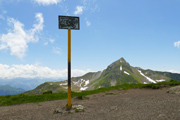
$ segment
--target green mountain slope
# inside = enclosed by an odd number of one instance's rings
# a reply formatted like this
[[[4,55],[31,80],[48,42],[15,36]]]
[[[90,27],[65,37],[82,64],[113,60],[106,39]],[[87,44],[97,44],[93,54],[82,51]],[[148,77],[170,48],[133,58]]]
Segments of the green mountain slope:
[[[14,95],[19,94],[24,92],[26,91],[20,88],[16,88],[8,85],[0,85],[0,95]]]
[[[142,83],[141,81],[134,73],[135,70],[129,65],[130,64],[123,59],[125,58],[122,58],[114,62],[105,69],[102,74],[99,78],[95,80],[95,83],[93,87],[96,89],[96,88],[103,87],[107,87],[123,84],[133,84]]]
[[[80,92],[81,91],[86,90],[90,90],[104,87],[108,87],[113,86],[125,84],[136,84],[140,83],[144,84],[151,83],[155,83],[164,81],[168,81],[171,79],[177,80],[180,81],[180,74],[171,73],[167,72],[162,72],[150,70],[145,70],[141,68],[137,67],[133,67],[123,58],[122,58],[118,60],[109,65],[107,68],[102,71],[95,72],[91,72],[79,77],[73,77],[71,80],[71,86],[72,91]],[[54,92],[67,92],[67,80],[65,80],[65,81],[46,83],[45,83],[39,86],[35,89],[27,93],[36,94],[41,94],[46,91],[51,90]]]
[[[127,62],[126,62],[124,58],[122,58],[114,62],[105,69],[100,77],[93,81],[94,86],[93,84],[92,88],[93,86],[95,90],[96,89],[102,87],[107,87],[124,84],[135,84],[140,83],[144,84],[151,83],[155,83],[165,81],[169,81],[170,79],[174,79],[180,81],[180,74],[171,73],[167,72],[162,72],[150,70],[145,70],[141,68],[137,67],[133,67]]]
[[[42,94],[48,91],[52,91],[53,93],[66,92],[67,90],[58,84],[60,84],[60,82],[46,82],[40,85],[34,89],[26,92],[24,93],[31,94]]]

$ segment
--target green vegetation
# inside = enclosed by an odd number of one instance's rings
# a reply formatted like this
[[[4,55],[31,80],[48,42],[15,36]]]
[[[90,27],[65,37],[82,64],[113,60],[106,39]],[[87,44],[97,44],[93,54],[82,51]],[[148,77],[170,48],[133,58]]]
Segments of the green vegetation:
[[[53,114],[56,114],[57,113],[55,109],[53,112]]]
[[[68,106],[68,104],[66,104],[66,109],[67,111],[71,110],[72,106],[72,103],[71,106]]]
[[[88,87],[87,91],[88,90],[91,90],[101,88],[105,88],[113,86],[117,86],[127,84],[136,84],[149,83],[145,76],[146,76],[152,79],[157,82],[160,82],[157,80],[163,80],[168,81],[171,79],[179,80],[180,82],[180,74],[171,73],[167,72],[163,72],[148,70],[150,69],[145,70],[141,68],[137,67],[133,67],[127,62],[126,62],[124,58],[122,58],[118,60],[109,65],[107,68],[102,71],[96,72],[90,72],[82,76],[78,77],[72,77],[71,82],[72,80],[71,89],[72,91],[77,92],[81,92],[80,88],[84,87]],[[44,94],[48,91],[52,91],[52,93],[62,93],[62,92],[66,93],[67,91],[68,86],[67,85],[67,79],[66,81],[54,82],[47,82],[40,85],[34,89],[26,92],[26,93],[31,95]],[[158,89],[159,87],[155,85],[149,85],[149,88]],[[86,81],[89,80],[87,86],[84,86],[86,82],[82,82],[82,79]],[[141,72],[144,74],[143,76],[141,73]]]
[[[57,82],[46,82],[40,85],[34,89],[26,92],[24,93],[31,94],[47,94],[64,92],[65,94],[66,90],[66,89],[59,85],[61,83]]]
[[[128,62],[126,62],[122,57],[121,59],[114,62],[110,65],[102,72],[101,76],[93,81],[93,85],[94,89],[96,89],[100,87],[107,87],[114,86],[113,83],[115,83],[115,85],[130,84],[138,84],[142,83],[141,80],[142,79],[144,79],[142,75],[140,75],[138,71],[133,67],[130,66]],[[126,72],[130,74],[130,75],[125,74],[124,72]],[[122,70],[120,70],[120,67],[122,67]],[[137,76],[138,75],[140,76]]]
[[[177,77],[173,77],[177,75],[173,73],[164,72],[154,71],[148,69],[146,70],[140,69],[143,73],[147,73],[145,75],[151,78],[152,79],[158,80],[163,79],[167,80],[174,79],[174,78],[177,80],[180,80],[179,78],[180,78],[180,77],[178,74],[179,77],[177,79],[176,78]],[[174,75],[170,77],[169,74],[173,74]]]
[[[53,93],[50,89],[49,91],[43,92],[43,94],[52,94]]]
[[[0,106],[5,106],[17,104],[27,103],[31,103],[47,101],[54,100],[67,99],[67,93],[53,93],[51,94],[34,95],[22,94],[16,95],[12,95],[0,96]],[[171,80],[168,82],[160,82],[156,84],[153,83],[149,84],[126,84],[115,86],[105,88],[101,88],[89,91],[75,92],[73,92],[71,93],[72,97],[77,97],[79,96],[83,98],[85,96],[98,93],[103,92],[109,91],[115,89],[126,90],[136,88],[159,89],[163,87],[169,86],[173,86],[180,85],[180,83],[179,81]]]
[[[113,95],[113,93],[107,93],[104,95]]]

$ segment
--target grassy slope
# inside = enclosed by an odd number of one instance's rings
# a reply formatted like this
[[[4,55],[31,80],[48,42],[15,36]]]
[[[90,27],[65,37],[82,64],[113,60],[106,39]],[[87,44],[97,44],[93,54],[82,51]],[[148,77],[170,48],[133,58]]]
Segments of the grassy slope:
[[[168,72],[153,71],[148,69],[147,70],[141,70],[143,73],[147,73],[147,74],[144,74],[152,79],[154,79],[154,80],[159,80],[163,78],[163,79],[170,80],[170,79],[173,79],[172,77],[171,78],[169,74],[171,74],[171,73],[168,73]],[[176,80],[178,80],[177,78]],[[172,73],[172,74],[174,74]]]
[[[72,80],[75,80],[73,79],[77,80],[82,79],[82,78],[86,80],[90,80],[94,78],[92,77],[95,77],[98,73],[99,75],[100,71],[96,72],[90,72],[82,76],[78,77],[73,77]]]
[[[25,93],[32,94],[41,94],[50,90],[54,93],[64,92],[68,91],[66,89],[59,85],[59,82],[45,82],[45,83],[40,85],[36,88],[33,90],[27,92]]]
[[[137,78],[142,75],[136,72],[136,74],[140,75],[137,77],[137,76],[133,73],[138,70],[134,69],[136,68],[130,67],[130,65],[128,64],[120,63],[113,66],[114,67],[108,66],[109,67],[105,70],[104,70],[100,78],[99,78],[92,82],[96,83],[94,84],[94,88],[96,89],[100,86],[105,87],[110,87],[111,85],[111,80],[115,80],[116,81],[116,85],[126,84],[127,83],[129,84],[134,83],[132,84],[142,83],[140,79],[139,78]],[[129,73],[131,75],[127,75],[122,72],[125,71]],[[120,67],[122,64],[122,71],[120,71]]]
[[[37,102],[41,102],[45,101],[54,100],[67,99],[67,93],[52,93],[52,94],[34,95],[23,94],[15,95],[0,96],[0,106],[4,106],[17,104]],[[160,87],[169,86],[169,85],[171,86],[180,85],[180,82],[172,80],[169,82],[162,82],[155,84],[126,84],[115,86],[104,88],[97,89],[89,91],[75,92],[73,92],[71,93],[72,97],[80,96],[84,96],[98,93],[103,92],[104,92],[115,89],[119,89],[126,90],[136,88],[144,88],[159,89]]]

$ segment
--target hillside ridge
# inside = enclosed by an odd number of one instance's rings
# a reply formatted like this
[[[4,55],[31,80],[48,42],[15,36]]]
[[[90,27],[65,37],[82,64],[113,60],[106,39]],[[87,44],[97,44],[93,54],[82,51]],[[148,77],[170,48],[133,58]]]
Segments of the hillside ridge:
[[[154,71],[149,69],[146,70],[139,67],[135,67],[131,66],[123,57],[119,59],[107,66],[107,68],[102,71],[94,72],[90,72],[85,74],[85,75],[77,77],[72,77],[71,80],[71,87],[72,91],[78,92],[86,90],[91,90],[99,88],[106,87],[115,86],[125,84],[137,84],[141,83],[142,84],[155,83],[159,82],[168,81],[172,79],[180,81],[180,74],[178,74],[167,72]],[[38,90],[38,94],[42,94],[43,92],[51,90],[52,91],[56,93],[57,92],[67,92],[67,80],[63,81],[57,82],[49,82],[39,85],[42,87],[37,87],[33,90],[26,93],[37,94],[37,92],[33,92]]]

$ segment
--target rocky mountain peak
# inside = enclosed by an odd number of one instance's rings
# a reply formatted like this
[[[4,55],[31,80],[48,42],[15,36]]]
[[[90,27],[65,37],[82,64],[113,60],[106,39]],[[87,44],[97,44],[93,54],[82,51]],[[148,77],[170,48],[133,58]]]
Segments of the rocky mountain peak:
[[[128,61],[127,63],[126,61],[123,57],[119,59],[108,66],[108,67],[112,67],[118,64],[128,64],[129,65]]]
[[[125,59],[123,57],[119,59],[119,62],[123,63],[127,63]]]

